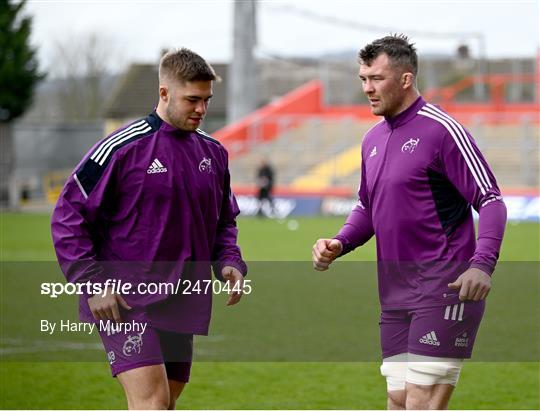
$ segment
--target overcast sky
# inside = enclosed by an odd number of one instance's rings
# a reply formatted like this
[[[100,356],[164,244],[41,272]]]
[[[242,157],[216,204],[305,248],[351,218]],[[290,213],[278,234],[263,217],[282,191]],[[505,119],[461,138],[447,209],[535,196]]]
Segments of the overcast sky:
[[[539,43],[539,5],[537,0],[487,1],[472,0],[430,1],[297,0],[281,1],[259,1],[258,18],[258,49],[261,54],[274,54],[286,56],[311,56],[348,50],[356,51],[371,40],[391,32],[411,33],[420,53],[453,53],[459,44],[466,42],[474,53],[478,52],[479,43],[477,33],[484,39],[488,57],[530,57],[536,55]],[[213,62],[227,62],[232,56],[232,1],[218,0],[178,1],[47,1],[29,0],[25,6],[26,13],[33,16],[33,44],[37,46],[42,67],[48,68],[51,63],[54,44],[59,41],[75,44],[77,38],[98,32],[124,61],[156,62],[163,48],[185,46],[191,48]],[[431,34],[420,34],[419,31],[454,34],[446,38]]]

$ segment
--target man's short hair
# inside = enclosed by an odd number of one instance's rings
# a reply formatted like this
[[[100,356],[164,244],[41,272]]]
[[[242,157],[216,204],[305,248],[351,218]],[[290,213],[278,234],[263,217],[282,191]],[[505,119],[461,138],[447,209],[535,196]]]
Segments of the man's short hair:
[[[164,54],[160,61],[159,70],[159,78],[161,83],[166,77],[182,82],[205,81],[210,81],[219,80],[219,78],[210,64],[198,54],[186,48],[183,48],[175,50],[171,50]]]
[[[365,46],[358,54],[360,64],[364,64],[368,66],[381,54],[387,54],[391,63],[395,66],[409,71],[413,73],[416,78],[418,70],[418,62],[416,50],[414,43],[410,43],[408,37],[403,34],[394,34],[375,40],[371,43]]]

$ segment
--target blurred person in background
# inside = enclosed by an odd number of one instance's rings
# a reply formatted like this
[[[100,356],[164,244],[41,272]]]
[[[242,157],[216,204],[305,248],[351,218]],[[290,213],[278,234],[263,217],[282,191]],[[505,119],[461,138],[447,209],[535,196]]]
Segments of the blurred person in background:
[[[359,76],[373,114],[384,118],[367,132],[362,143],[361,181],[358,202],[336,237],[317,240],[311,251],[315,270],[325,271],[335,259],[366,243],[371,237],[376,236],[379,292],[381,306],[380,329],[383,362],[380,373],[387,379],[388,409],[443,409],[447,407],[465,359],[470,357],[491,285],[491,277],[498,259],[506,222],[506,208],[495,178],[473,138],[463,126],[440,108],[425,101],[419,94],[416,84],[418,62],[415,48],[404,35],[394,35],[378,39],[365,46],[359,53]],[[476,241],[472,207],[479,213],[478,237]]]
[[[213,69],[202,57],[188,49],[183,48],[163,55],[159,68],[159,101],[156,109],[148,115],[116,131],[95,145],[76,168],[63,189],[52,216],[52,236],[58,260],[68,281],[75,283],[104,283],[112,278],[127,279],[108,269],[104,262],[137,262],[130,269],[150,267],[149,273],[143,270],[141,275],[153,276],[133,280],[144,281],[148,279],[171,284],[189,280],[194,287],[211,280],[211,263],[216,277],[234,287],[226,305],[237,304],[242,296],[243,277],[248,272],[237,243],[236,217],[240,213],[235,198],[231,191],[227,152],[221,144],[199,129],[213,92],[213,82],[218,79]],[[113,374],[123,386],[129,409],[172,409],[190,376],[194,334],[207,335],[210,321],[212,290],[197,293],[119,294],[111,290],[106,294],[85,295],[80,302],[81,320],[98,323],[111,321],[115,324],[147,324],[142,332],[100,331],[101,336]],[[122,265],[116,264],[113,269],[121,269]]]
[[[267,203],[269,212],[268,216],[272,217],[275,213],[273,194],[272,193],[274,185],[275,177],[274,169],[267,158],[263,158],[258,166],[256,174],[256,180],[258,192],[258,207],[257,216],[261,217],[265,217],[264,206]]]

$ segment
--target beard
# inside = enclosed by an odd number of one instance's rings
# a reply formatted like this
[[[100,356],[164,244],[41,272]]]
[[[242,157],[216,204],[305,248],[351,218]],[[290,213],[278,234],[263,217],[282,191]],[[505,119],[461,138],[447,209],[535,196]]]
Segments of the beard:
[[[192,124],[187,120],[189,119],[188,115],[178,115],[176,111],[172,109],[171,105],[169,105],[166,110],[167,116],[171,125],[178,129],[186,131],[194,131],[198,128],[198,124]]]

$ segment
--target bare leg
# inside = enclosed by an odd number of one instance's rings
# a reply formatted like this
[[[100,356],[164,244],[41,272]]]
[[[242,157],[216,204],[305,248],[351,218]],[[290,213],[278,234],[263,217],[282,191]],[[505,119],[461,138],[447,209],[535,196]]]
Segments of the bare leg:
[[[392,391],[388,391],[387,394],[388,395],[387,408],[389,410],[404,410],[406,406],[406,390],[394,390]]]
[[[186,383],[168,379],[169,389],[169,404],[168,409],[170,410],[174,410],[176,406],[176,402],[183,390],[185,386],[185,384]]]
[[[448,384],[422,385],[413,384],[406,382],[406,409],[433,409],[440,410],[447,409],[451,395],[454,389],[454,385]]]
[[[163,410],[168,408],[170,403],[170,398],[169,387],[165,367],[163,364],[146,366],[126,371],[116,375],[124,389],[128,404],[129,410],[138,409],[158,409]]]

